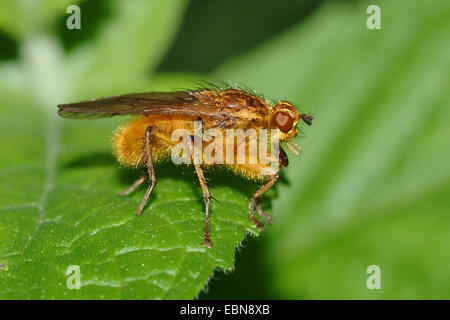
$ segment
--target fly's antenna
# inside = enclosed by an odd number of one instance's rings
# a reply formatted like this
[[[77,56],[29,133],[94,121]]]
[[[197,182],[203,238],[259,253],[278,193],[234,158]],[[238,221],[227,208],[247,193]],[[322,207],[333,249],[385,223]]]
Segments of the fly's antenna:
[[[312,123],[313,117],[311,115],[307,114],[300,114],[300,118],[307,124],[310,126],[312,125]]]

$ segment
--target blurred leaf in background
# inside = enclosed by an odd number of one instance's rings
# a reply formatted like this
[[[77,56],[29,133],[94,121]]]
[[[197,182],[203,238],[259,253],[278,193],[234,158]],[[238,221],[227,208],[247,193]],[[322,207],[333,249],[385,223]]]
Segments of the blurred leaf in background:
[[[370,30],[366,28],[368,2],[329,3],[308,20],[250,53],[223,64],[216,72],[219,77],[238,79],[271,95],[288,98],[297,103],[302,110],[311,110],[315,118],[314,126],[304,130],[305,138],[299,142],[305,151],[301,159],[293,159],[285,175],[290,183],[279,188],[279,196],[274,203],[274,225],[262,238],[260,259],[265,266],[266,292],[260,292],[273,297],[294,299],[427,298],[449,298],[450,276],[450,215],[450,150],[448,146],[450,135],[449,75],[450,71],[450,6],[447,1],[377,1],[381,8],[382,30]],[[382,290],[368,290],[366,286],[366,268],[371,265],[381,266]],[[251,286],[254,282],[239,282],[242,287]],[[244,275],[235,274],[235,278],[244,279]],[[210,293],[216,298],[221,294]]]

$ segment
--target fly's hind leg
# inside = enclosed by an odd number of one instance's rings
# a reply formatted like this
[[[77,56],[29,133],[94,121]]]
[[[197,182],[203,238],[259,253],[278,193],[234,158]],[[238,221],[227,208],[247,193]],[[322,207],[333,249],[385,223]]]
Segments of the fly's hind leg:
[[[266,218],[267,222],[271,224],[271,219],[268,215],[263,212],[260,203],[260,197],[273,186],[278,179],[279,177],[279,171],[277,171],[275,175],[271,176],[270,176],[269,180],[254,193],[251,197],[251,201],[249,207],[249,213],[250,217],[252,220],[256,225],[257,229],[261,231],[263,227],[262,223],[255,217],[254,212],[255,202],[259,214],[265,218]]]
[[[150,184],[138,209],[136,214],[140,215],[141,214],[152,191],[157,181],[153,165],[151,150],[151,134],[153,127],[149,126],[146,130],[145,137],[145,143],[144,147],[146,158],[146,167],[148,171],[148,175],[150,182]],[[140,177],[135,183],[141,184]],[[134,185],[130,187],[131,189]],[[143,177],[145,178],[145,174]]]
[[[200,165],[200,160],[196,160],[196,153],[194,150],[193,141],[193,137],[191,137],[189,145],[191,156],[194,166],[197,175],[202,189],[205,206],[205,224],[203,246],[211,248],[212,244],[210,238],[210,231],[209,222],[210,224],[209,215],[209,207],[211,196],[209,192],[203,172],[203,171]]]

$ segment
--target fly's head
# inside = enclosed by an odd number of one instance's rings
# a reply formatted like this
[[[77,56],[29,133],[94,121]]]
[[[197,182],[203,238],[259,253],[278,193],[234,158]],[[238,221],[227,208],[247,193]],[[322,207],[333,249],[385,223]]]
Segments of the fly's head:
[[[290,150],[298,156],[302,149],[291,140],[297,136],[298,132],[297,126],[300,119],[307,124],[310,125],[312,124],[313,117],[307,114],[303,114],[299,113],[295,107],[290,103],[285,101],[281,101],[274,106],[271,111],[269,115],[269,127],[272,129],[279,129],[279,138],[280,142],[286,142]]]
[[[312,116],[306,114],[302,114],[298,112],[296,108],[290,103],[285,101],[279,101],[272,109],[269,115],[269,127],[272,129],[278,128],[280,132],[279,135],[280,141],[286,142],[294,138],[298,133],[297,125],[301,118],[306,124],[311,125],[312,123]]]

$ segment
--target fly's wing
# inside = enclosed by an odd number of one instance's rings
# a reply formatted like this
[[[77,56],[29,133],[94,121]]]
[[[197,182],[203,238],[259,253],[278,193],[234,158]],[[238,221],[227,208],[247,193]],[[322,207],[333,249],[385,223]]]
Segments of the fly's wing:
[[[58,105],[58,114],[64,118],[91,119],[105,118],[118,115],[153,114],[165,114],[194,116],[213,120],[215,126],[226,128],[238,127],[245,128],[251,125],[264,126],[268,113],[268,108],[264,101],[257,97],[242,90],[230,89],[220,91],[208,90],[140,93],[114,96],[75,103]]]
[[[157,114],[177,114],[199,116],[213,116],[216,112],[215,104],[210,101],[203,99],[203,102],[196,96],[195,92],[184,91],[178,92],[156,92],[128,94],[95,99],[76,103],[64,104],[58,105],[58,114],[64,118],[87,119],[93,119],[106,118],[118,115]]]

